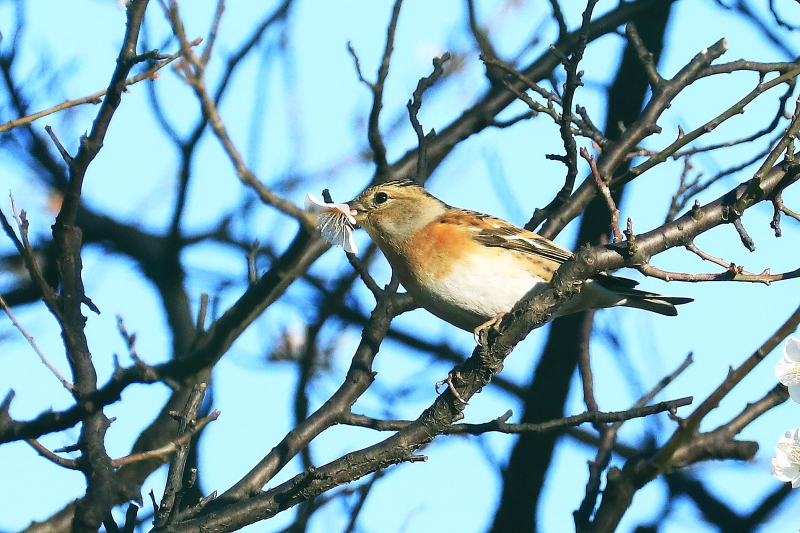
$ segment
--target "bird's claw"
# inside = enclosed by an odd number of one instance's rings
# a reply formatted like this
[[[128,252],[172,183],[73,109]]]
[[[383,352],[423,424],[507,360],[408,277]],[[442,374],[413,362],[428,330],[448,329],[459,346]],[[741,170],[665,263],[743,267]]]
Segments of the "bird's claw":
[[[439,389],[442,385],[446,384],[448,389],[455,398],[465,405],[467,405],[467,401],[461,397],[461,396],[457,391],[453,382],[453,379],[460,380],[460,376],[457,372],[449,371],[446,379],[439,381],[435,384],[435,388],[438,395]]]
[[[509,313],[505,312],[502,312],[475,328],[474,335],[475,340],[478,345],[485,346],[488,340],[489,331],[492,331],[496,333],[500,333],[500,326],[503,320]]]

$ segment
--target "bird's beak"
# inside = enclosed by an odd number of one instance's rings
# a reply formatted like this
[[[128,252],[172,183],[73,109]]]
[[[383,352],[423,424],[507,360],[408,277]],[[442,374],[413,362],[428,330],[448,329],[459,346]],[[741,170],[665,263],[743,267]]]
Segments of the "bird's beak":
[[[360,202],[356,200],[351,201],[346,203],[350,208],[350,215],[354,217],[359,225],[366,215],[366,211],[364,206]]]

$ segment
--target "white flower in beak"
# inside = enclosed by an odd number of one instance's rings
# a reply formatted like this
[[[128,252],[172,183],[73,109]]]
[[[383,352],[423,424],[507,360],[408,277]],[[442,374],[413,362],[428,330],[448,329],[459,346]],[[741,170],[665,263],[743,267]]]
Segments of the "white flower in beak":
[[[323,239],[331,244],[340,246],[348,253],[358,253],[358,248],[352,236],[357,222],[351,213],[351,208],[345,203],[328,203],[321,201],[310,193],[306,195],[305,210],[317,213],[318,226]]]

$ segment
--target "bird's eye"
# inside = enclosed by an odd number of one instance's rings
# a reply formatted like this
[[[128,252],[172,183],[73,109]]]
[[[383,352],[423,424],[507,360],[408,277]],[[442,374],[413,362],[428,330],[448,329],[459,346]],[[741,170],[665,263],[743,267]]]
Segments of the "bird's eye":
[[[387,201],[389,197],[387,193],[385,192],[379,192],[374,195],[374,200],[376,204],[381,204]]]

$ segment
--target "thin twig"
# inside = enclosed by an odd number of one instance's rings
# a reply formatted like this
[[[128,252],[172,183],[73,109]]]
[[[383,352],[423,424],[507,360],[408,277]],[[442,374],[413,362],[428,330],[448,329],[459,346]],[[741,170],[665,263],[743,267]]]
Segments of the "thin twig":
[[[17,319],[14,314],[1,295],[0,296],[0,306],[5,312],[11,320],[15,327],[21,332],[40,359],[68,391],[73,392],[73,386],[58,370],[43,353],[36,343],[32,335],[30,335]]]
[[[688,133],[680,135],[668,146],[639,165],[630,169],[627,173],[613,180],[610,186],[616,187],[629,182],[638,176],[677,153],[680,149],[713,130],[721,124],[731,118],[742,114],[747,106],[759,96],[770,89],[783,83],[791,83],[800,73],[800,67],[797,67],[768,82],[760,83],[752,90],[735,104],[714,118]]]
[[[407,106],[409,117],[418,139],[418,152],[416,178],[417,183],[422,183],[427,176],[427,141],[435,135],[434,129],[428,135],[424,134],[423,129],[418,118],[418,113],[422,104],[422,97],[425,91],[435,83],[444,71],[444,64],[451,58],[450,54],[446,52],[441,57],[437,57],[432,60],[434,69],[429,76],[420,79],[414,92],[412,99],[408,100]]]
[[[616,446],[618,433],[625,420],[621,420],[610,424],[595,424],[599,437],[595,459],[588,462],[589,470],[589,478],[586,485],[585,496],[580,506],[573,514],[578,530],[590,530],[590,521],[591,515],[596,506],[597,499],[600,495],[602,474],[609,466],[612,452]],[[640,408],[645,406],[670,383],[676,379],[692,363],[692,354],[690,353],[681,365],[673,372],[661,380],[648,392],[644,395],[633,405],[632,409]],[[670,416],[674,416],[675,410],[669,410]]]
[[[659,90],[665,82],[664,78],[658,72],[653,53],[648,50],[637,29],[634,23],[626,24],[625,34],[629,44],[633,49],[644,69],[649,82],[654,91]]]
[[[379,181],[389,173],[389,166],[386,156],[386,148],[381,135],[379,122],[380,114],[383,105],[382,101],[385,82],[388,75],[391,57],[393,52],[395,36],[402,0],[395,0],[389,24],[386,33],[386,41],[375,83],[368,82],[362,74],[359,60],[355,51],[349,42],[347,46],[349,52],[354,59],[355,66],[360,80],[370,89],[373,95],[373,102],[368,121],[368,141],[372,151],[373,159],[376,169],[375,174]]]
[[[229,158],[241,182],[254,190],[262,201],[296,220],[305,228],[312,232],[315,225],[315,217],[289,201],[281,197],[261,182],[245,163],[244,159],[234,144],[220,115],[217,104],[208,91],[205,80],[205,64],[192,49],[192,44],[188,40],[180,17],[177,3],[171,0],[169,7],[162,3],[167,18],[172,27],[174,33],[180,42],[184,61],[177,64],[176,73],[192,88],[200,102],[204,116]]]
[[[727,262],[721,258],[716,257],[709,254],[698,248],[693,242],[684,247],[689,251],[695,254],[705,261],[708,261],[723,267],[729,270],[736,269],[737,273],[748,275],[753,275],[753,274],[744,270],[733,263]]]
[[[762,196],[761,183],[768,173],[785,151],[784,163],[794,163],[794,142],[800,130],[800,97],[797,98],[793,115],[780,140],[765,159],[748,184],[747,190],[737,200],[731,208],[736,217],[734,223],[739,220],[743,211],[742,207],[752,199]],[[745,237],[749,238],[743,228],[737,227],[743,242],[747,246]],[[796,74],[800,74],[799,68]]]
[[[125,342],[130,356],[134,361],[139,361],[140,359],[136,350],[135,344],[136,340],[136,333],[130,334],[126,328],[122,317],[119,313],[116,317],[117,321],[118,330],[120,334]]]
[[[371,489],[375,486],[375,483],[385,475],[386,471],[384,470],[377,470],[370,478],[367,482],[359,486],[356,490],[359,496],[357,502],[349,512],[349,524],[343,533],[353,533],[358,530],[356,528],[358,518],[363,508]]]
[[[163,496],[154,520],[155,527],[159,527],[169,524],[179,509],[184,490],[184,477],[189,448],[189,439],[181,440],[185,435],[193,433],[193,427],[197,424],[196,417],[201,406],[207,387],[207,383],[199,383],[194,386],[182,412],[178,415],[179,421],[177,436],[181,442],[171,450],[176,452],[171,461]]]
[[[674,220],[679,211],[683,210],[693,197],[706,190],[712,185],[726,177],[735,174],[761,160],[772,150],[768,147],[762,150],[743,161],[718,172],[714,175],[703,182],[698,182],[702,174],[698,174],[695,179],[689,180],[684,176],[688,171],[687,167],[691,166],[686,157],[678,191],[672,198],[670,207],[665,218],[667,222]],[[777,137],[776,140],[769,143],[770,146],[777,142]],[[678,157],[677,153],[676,155],[672,157]]]
[[[740,237],[742,244],[751,252],[755,251],[756,247],[754,242],[752,238],[750,237],[743,224],[741,217],[736,217],[733,221],[733,225]]]
[[[773,200],[774,205],[779,211],[788,216],[800,222],[800,214],[797,213],[791,210],[784,205],[781,195],[777,195]]]
[[[225,6],[224,0],[218,0],[217,6],[208,37],[206,40],[206,44],[202,53],[201,60],[202,64],[206,65],[210,59],[211,53],[215,44],[223,12],[224,12]]]
[[[587,412],[541,423],[506,423],[511,415],[510,411],[492,421],[476,424],[465,423],[453,425],[443,432],[447,434],[465,434],[478,435],[490,432],[513,434],[528,433],[538,433],[568,428],[589,422],[594,423],[610,423],[648,416],[654,414],[675,409],[692,403],[692,397],[685,397],[679,399],[661,402],[652,405],[615,412]],[[398,431],[409,425],[412,421],[404,420],[382,420],[350,413],[342,416],[340,423],[353,426],[364,427],[381,431]]]
[[[207,313],[208,307],[209,297],[208,293],[201,293],[199,306],[196,324],[196,331],[199,333],[205,331],[205,324]]]
[[[568,33],[568,30],[564,16],[560,6],[558,0],[550,0],[553,17],[556,21],[558,25],[559,31],[559,40],[564,39]]]
[[[0,209],[0,223],[2,223],[3,228],[5,232],[9,238],[14,244],[20,254],[24,256],[25,251],[25,247],[23,243],[20,239],[16,234],[2,209]],[[13,195],[11,195],[12,201],[13,203]],[[15,221],[16,219],[16,212],[15,214]]]
[[[64,161],[68,166],[72,163],[73,159],[72,157],[62,144],[55,133],[51,126],[45,125],[45,130],[48,134],[54,144],[55,144],[58,151]]]
[[[720,148],[730,147],[751,142],[760,138],[768,134],[776,129],[780,123],[787,116],[786,105],[789,98],[793,95],[796,83],[796,78],[787,82],[786,92],[778,98],[778,108],[771,122],[764,128],[748,136],[742,138],[724,142],[712,144],[706,146],[691,148],[677,153],[672,157],[676,159],[688,155],[716,150]]]
[[[580,330],[577,332],[580,337],[579,349],[578,368],[580,373],[583,390],[584,402],[588,412],[599,412],[600,410],[594,394],[594,378],[591,366],[591,360],[590,343],[592,324],[592,320],[582,320]],[[599,423],[594,429],[600,429]]]
[[[746,272],[740,267],[732,263],[725,272],[717,273],[686,273],[666,271],[648,264],[636,265],[635,268],[648,277],[652,277],[666,281],[676,281],[696,283],[697,282],[728,281],[752,283],[762,283],[768,285],[776,281],[781,281],[798,278],[800,277],[800,268],[794,270],[772,275],[770,269],[766,269],[760,274],[743,273]]]
[[[80,470],[80,466],[77,460],[66,458],[59,456],[34,439],[25,439],[25,441],[43,457],[57,465],[72,470]]]
[[[578,69],[586,48],[592,23],[592,14],[598,0],[588,0],[582,15],[582,23],[578,38],[578,42],[569,57],[563,57],[561,61],[566,74],[566,80],[562,97],[562,112],[559,122],[559,129],[566,154],[562,160],[567,167],[567,173],[563,187],[559,194],[567,197],[572,192],[578,172],[578,160],[577,145],[571,127],[573,112],[572,108],[576,91],[583,83],[581,79],[582,73]],[[555,54],[558,50],[554,45],[552,50]]]
[[[84,97],[73,100],[67,100],[53,107],[22,117],[12,120],[4,124],[0,125],[0,133],[24,125],[29,124],[38,119],[66,109],[89,103],[94,104],[98,104],[102,102],[102,97],[106,94],[108,89],[105,89]],[[130,78],[125,81],[125,87],[135,84],[141,81],[149,79],[153,80],[157,78],[156,72],[171,63],[182,54],[178,53],[169,56],[146,71]]]
[[[215,411],[198,421],[187,433],[163,446],[156,449],[129,455],[112,461],[113,467],[117,468],[123,465],[145,460],[156,458],[163,459],[187,443],[195,435],[211,422],[217,419],[220,415],[220,411]],[[80,465],[79,461],[62,457],[56,454],[34,439],[26,439],[24,440],[41,455],[55,464],[71,470],[80,470]]]
[[[666,444],[661,449],[653,460],[653,464],[661,471],[670,467],[673,455],[694,433],[707,414],[719,405],[723,398],[771,352],[800,325],[800,306],[762,345],[737,368],[729,371],[726,378],[695,410],[681,425]]]
[[[637,408],[645,406],[671,383],[677,379],[693,362],[693,354],[691,351],[679,366],[671,373],[663,378],[634,404],[632,408]],[[621,425],[623,421],[615,422],[615,429],[618,429]]]
[[[611,194],[610,190],[606,182],[600,174],[594,157],[589,154],[587,148],[581,148],[580,155],[589,163],[595,184],[607,203],[611,217],[611,228],[613,235],[613,243],[622,242],[623,237],[619,227],[619,221],[620,213]]]
[[[348,261],[358,274],[368,289],[372,292],[376,299],[379,299],[385,292],[374,279],[367,268],[359,258],[355,254],[349,253],[345,253]],[[374,246],[374,243],[369,246]]]
[[[218,418],[221,412],[214,411],[207,416],[199,420],[185,433],[180,437],[159,448],[139,453],[133,454],[115,460],[111,463],[117,468],[125,464],[156,458],[164,459],[168,456],[189,443],[189,441],[207,425]]]
[[[757,62],[741,59],[733,61],[709,66],[699,74],[699,78],[742,71],[750,71],[759,73],[762,78],[767,74],[775,72],[782,74],[794,69],[799,64],[796,62],[775,62],[769,63]]]

